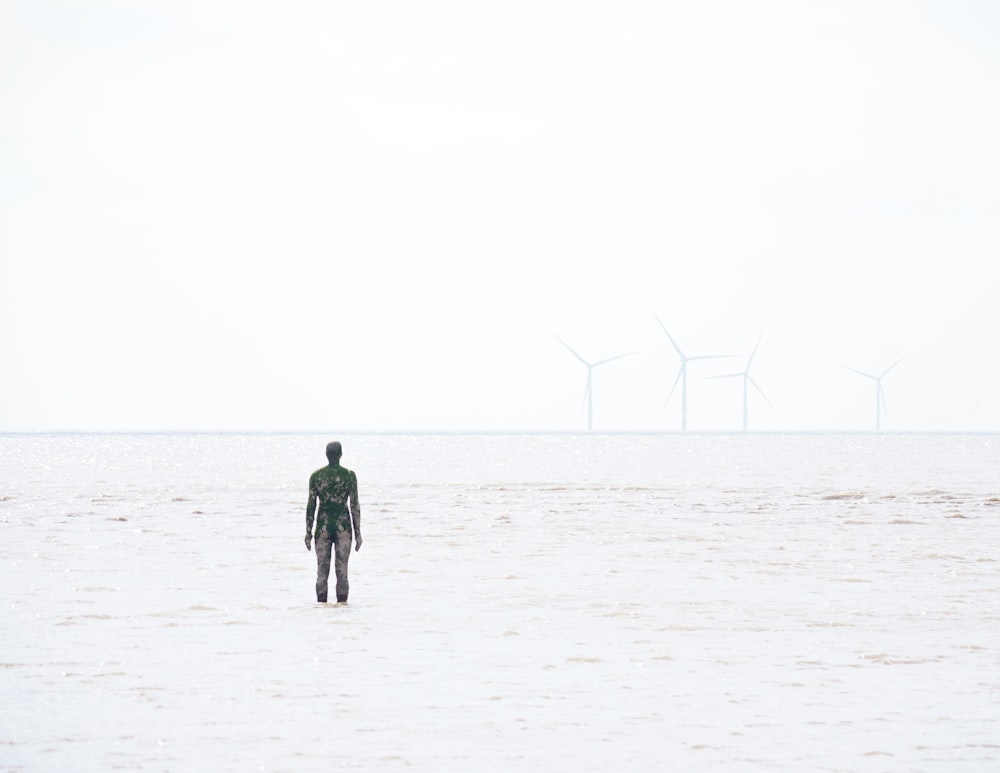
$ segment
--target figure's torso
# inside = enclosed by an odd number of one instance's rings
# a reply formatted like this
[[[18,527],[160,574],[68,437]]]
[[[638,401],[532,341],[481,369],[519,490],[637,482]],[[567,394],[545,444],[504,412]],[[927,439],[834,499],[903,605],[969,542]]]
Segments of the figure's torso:
[[[328,466],[315,471],[310,479],[310,490],[318,498],[317,529],[325,528],[330,533],[351,529],[350,511],[348,505],[355,479],[352,471],[340,466]]]

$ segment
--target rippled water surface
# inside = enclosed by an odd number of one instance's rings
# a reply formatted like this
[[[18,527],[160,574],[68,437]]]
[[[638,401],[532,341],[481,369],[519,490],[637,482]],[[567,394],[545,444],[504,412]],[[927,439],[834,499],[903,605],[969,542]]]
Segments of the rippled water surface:
[[[288,435],[0,435],[0,769],[5,771],[432,770],[645,770],[1000,771],[1000,436],[816,435],[344,436],[344,463],[360,476],[364,545],[351,559],[351,597],[348,606],[314,603],[314,557],[303,546],[306,479],[323,461],[324,436]]]

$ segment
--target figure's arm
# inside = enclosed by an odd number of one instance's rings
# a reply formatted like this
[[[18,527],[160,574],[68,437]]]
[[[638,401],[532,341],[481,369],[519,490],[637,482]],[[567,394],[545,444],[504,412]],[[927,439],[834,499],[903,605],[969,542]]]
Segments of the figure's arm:
[[[356,474],[352,471],[350,477],[349,501],[353,528],[355,539],[355,551],[360,550],[362,542],[361,529],[361,514],[358,493],[358,487]]]
[[[307,529],[305,539],[305,543],[307,550],[311,550],[311,545],[317,500],[315,490],[310,480],[308,501],[306,511],[306,525]]]

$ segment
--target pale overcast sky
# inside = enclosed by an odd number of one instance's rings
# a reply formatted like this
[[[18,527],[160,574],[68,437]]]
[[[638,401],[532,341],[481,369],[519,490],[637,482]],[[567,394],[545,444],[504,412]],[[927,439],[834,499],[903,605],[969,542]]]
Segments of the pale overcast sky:
[[[705,377],[740,371],[762,335],[751,372],[771,403],[750,392],[751,430],[871,430],[875,423],[875,384],[846,367],[877,374],[907,356],[885,379],[884,430],[1000,430],[1000,358],[997,262],[1000,255],[1000,5],[989,0],[786,2],[445,2],[184,0],[2,1],[0,17],[0,430],[585,430],[585,369],[555,337],[592,361],[634,352],[594,370],[594,430],[674,430],[681,428],[680,390],[664,405],[680,363],[656,317],[689,355],[725,353],[736,357],[689,364],[688,430],[739,430],[743,423],[741,381]]]

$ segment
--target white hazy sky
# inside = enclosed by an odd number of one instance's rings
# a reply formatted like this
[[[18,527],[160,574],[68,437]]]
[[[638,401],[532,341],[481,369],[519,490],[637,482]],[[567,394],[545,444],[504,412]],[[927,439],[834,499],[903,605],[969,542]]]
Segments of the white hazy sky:
[[[630,351],[634,355],[594,370],[594,430],[678,430],[680,395],[664,403],[680,362],[655,319],[660,318],[687,354],[732,353],[734,360],[693,363],[689,375],[689,430],[738,430],[742,423],[741,381],[706,377],[740,370],[762,334],[751,372],[771,403],[750,394],[751,430],[870,430],[875,424],[875,384],[844,367],[877,373],[907,355],[885,380],[884,430],[1000,430],[1000,188],[1000,3],[966,0],[556,2],[156,0],[3,0],[0,4],[0,430],[572,430],[585,428],[585,370],[554,336],[593,361]]]

